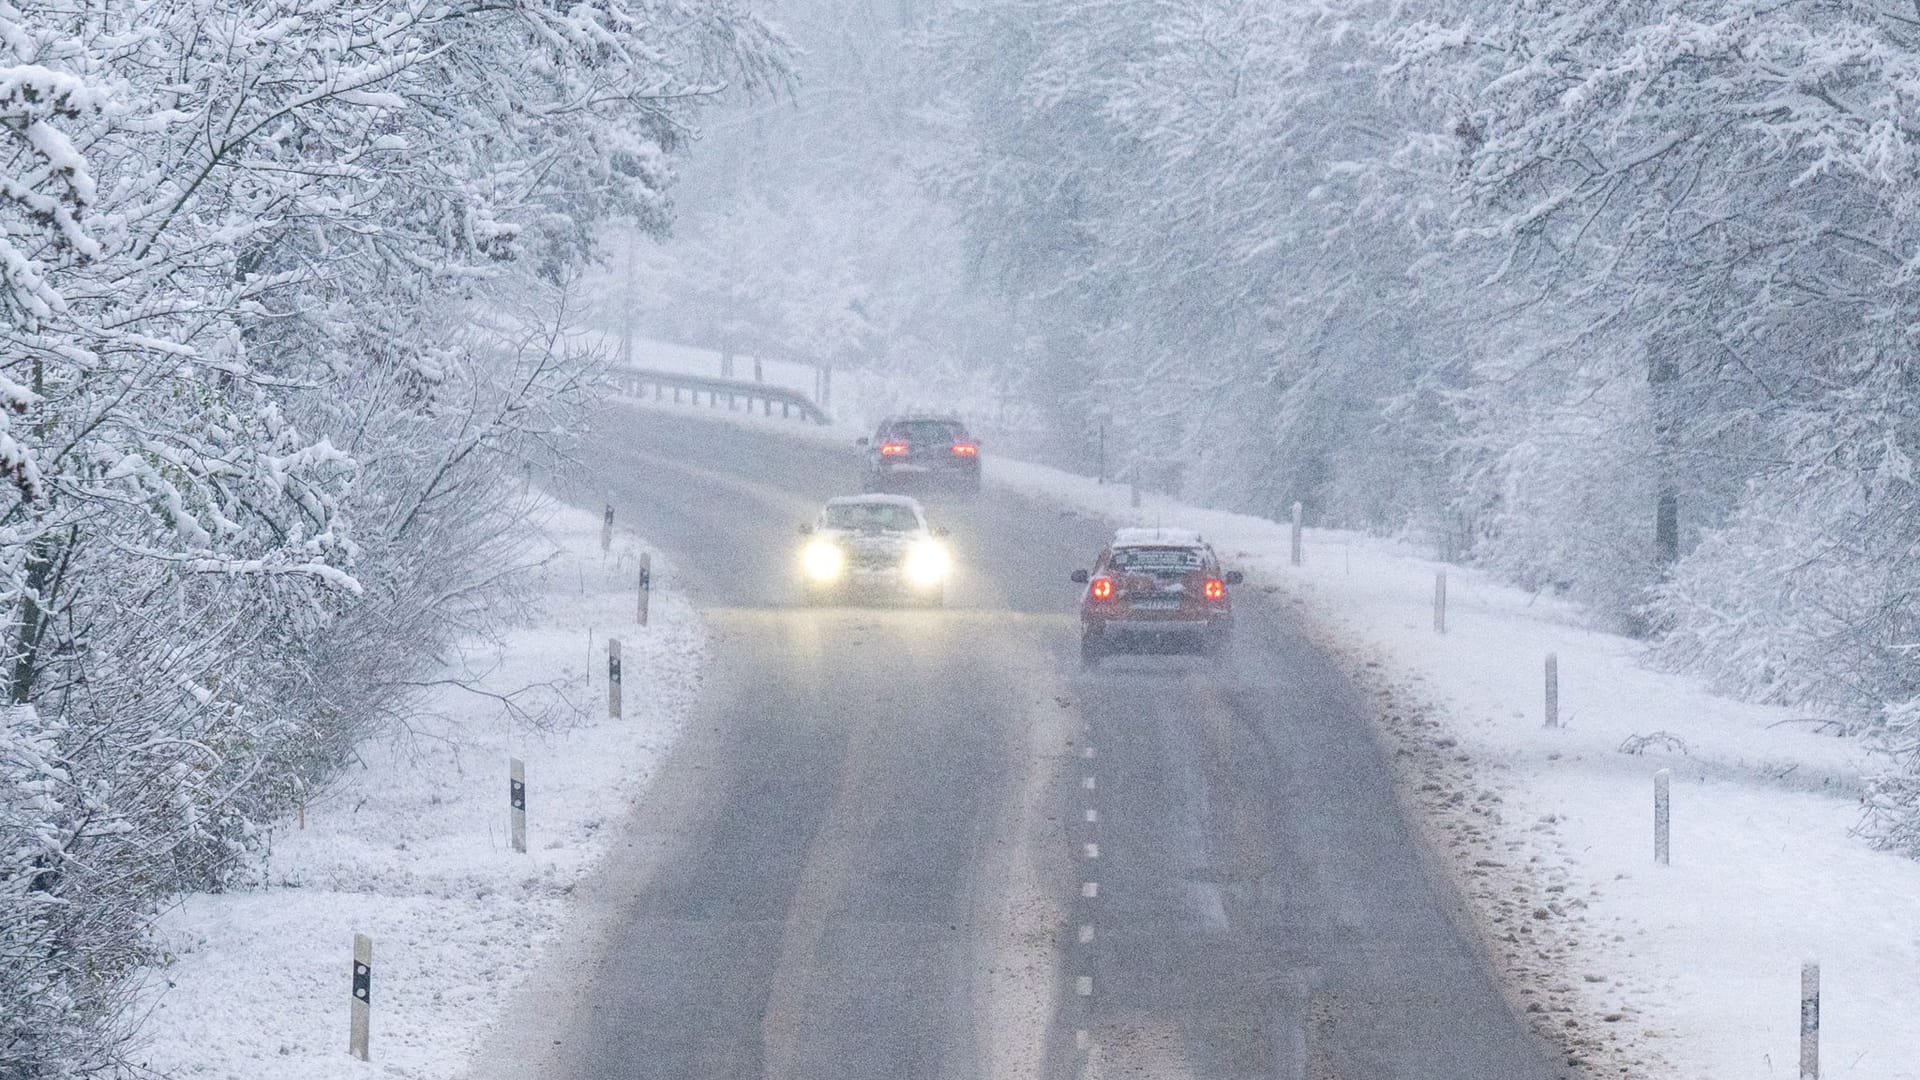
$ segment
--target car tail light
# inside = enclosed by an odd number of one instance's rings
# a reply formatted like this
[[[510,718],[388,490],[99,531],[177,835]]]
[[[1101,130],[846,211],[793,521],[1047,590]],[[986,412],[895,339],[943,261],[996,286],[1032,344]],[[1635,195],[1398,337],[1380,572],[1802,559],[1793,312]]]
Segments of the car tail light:
[[[1223,579],[1209,578],[1204,583],[1203,595],[1207,601],[1223,601],[1226,597],[1226,586]]]
[[[979,450],[978,445],[973,443],[956,443],[952,445],[952,455],[966,457],[977,457]]]
[[[1113,579],[1106,577],[1100,577],[1092,580],[1089,587],[1089,592],[1092,599],[1101,601],[1110,600],[1114,597],[1115,589]]]
[[[879,451],[882,456],[905,456],[909,451],[909,445],[902,441],[889,441],[881,444]]]

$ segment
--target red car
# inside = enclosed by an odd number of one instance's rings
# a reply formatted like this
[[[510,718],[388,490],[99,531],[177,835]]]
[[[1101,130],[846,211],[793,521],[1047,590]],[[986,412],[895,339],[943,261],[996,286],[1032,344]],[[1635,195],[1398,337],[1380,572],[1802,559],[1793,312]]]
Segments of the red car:
[[[1217,555],[1196,531],[1166,528],[1122,528],[1098,558],[1092,571],[1074,571],[1072,581],[1086,585],[1081,604],[1083,662],[1092,666],[1104,655],[1120,651],[1166,652],[1192,648],[1216,658],[1231,650],[1233,617],[1229,588],[1244,580],[1238,571],[1222,571]]]

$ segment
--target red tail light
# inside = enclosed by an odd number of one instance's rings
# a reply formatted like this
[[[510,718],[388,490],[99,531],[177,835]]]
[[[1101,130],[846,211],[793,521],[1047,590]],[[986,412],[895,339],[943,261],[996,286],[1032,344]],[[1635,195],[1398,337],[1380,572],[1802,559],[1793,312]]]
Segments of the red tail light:
[[[1224,580],[1210,578],[1205,581],[1203,590],[1205,599],[1209,601],[1223,601],[1226,597],[1226,588]]]
[[[973,457],[978,455],[979,449],[977,444],[969,443],[955,443],[952,447],[952,453],[957,456],[968,457]]]
[[[1115,590],[1113,579],[1106,577],[1100,577],[1092,580],[1089,591],[1092,598],[1096,600],[1109,600],[1113,598]]]
[[[904,456],[910,451],[907,443],[900,441],[889,441],[881,444],[878,451],[884,456]]]

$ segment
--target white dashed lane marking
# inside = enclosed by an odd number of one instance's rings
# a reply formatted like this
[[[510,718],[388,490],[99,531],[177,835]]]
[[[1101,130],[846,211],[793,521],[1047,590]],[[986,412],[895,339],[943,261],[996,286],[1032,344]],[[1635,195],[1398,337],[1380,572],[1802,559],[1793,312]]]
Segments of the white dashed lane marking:
[[[1089,974],[1076,977],[1075,990],[1079,998],[1090,999],[1093,992],[1093,979]],[[1082,945],[1091,945],[1095,936],[1095,924],[1090,920],[1077,926],[1077,940]],[[1090,1051],[1091,1035],[1087,1028],[1075,1028],[1075,1045],[1080,1052]],[[1088,793],[1087,802],[1091,805],[1097,786],[1096,776],[1090,772],[1083,776],[1081,786]],[[1082,853],[1086,860],[1097,860],[1100,856],[1099,844],[1090,840],[1083,843]],[[1081,896],[1090,899],[1097,899],[1099,887],[1097,881],[1084,881],[1081,888]],[[1099,820],[1098,811],[1089,804],[1084,811],[1084,820],[1089,825],[1096,825]],[[1081,757],[1089,762],[1096,757],[1095,747],[1090,743],[1082,748]]]

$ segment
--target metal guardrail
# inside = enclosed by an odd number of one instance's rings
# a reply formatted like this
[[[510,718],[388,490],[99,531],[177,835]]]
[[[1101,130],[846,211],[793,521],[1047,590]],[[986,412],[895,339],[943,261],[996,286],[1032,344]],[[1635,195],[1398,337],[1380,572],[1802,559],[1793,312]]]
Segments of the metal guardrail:
[[[776,407],[783,418],[802,418],[824,426],[832,419],[803,391],[756,382],[624,366],[609,370],[609,377],[620,391],[631,396],[665,402],[670,394],[672,403],[701,404],[701,396],[706,395],[708,407],[737,411],[741,404],[751,413],[757,402],[764,416],[772,416]]]

